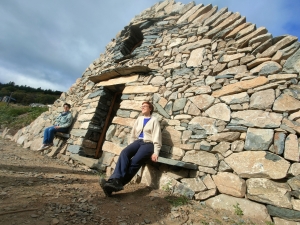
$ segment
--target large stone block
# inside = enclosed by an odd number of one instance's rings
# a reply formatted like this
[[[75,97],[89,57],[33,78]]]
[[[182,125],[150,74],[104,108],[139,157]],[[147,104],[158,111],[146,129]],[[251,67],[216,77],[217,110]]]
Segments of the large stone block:
[[[300,71],[300,49],[298,49],[292,56],[288,58],[284,65],[283,70],[284,72],[291,73],[298,73],[299,75]]]
[[[211,106],[212,106],[212,105],[214,101],[214,97],[211,96],[206,94],[200,94],[202,95],[197,95],[193,97],[189,98],[189,100],[193,102],[200,110],[205,110]]]
[[[297,121],[290,121],[289,119],[285,118],[284,118],[282,122],[282,126],[288,127],[295,131],[297,134],[300,134],[300,123]]]
[[[300,212],[296,210],[289,209],[275,206],[271,205],[267,205],[267,209],[269,214],[274,217],[278,217],[289,220],[296,221],[300,221]]]
[[[217,188],[221,193],[241,198],[245,196],[246,190],[246,183],[244,179],[242,179],[238,176],[232,173],[224,172],[220,172],[216,175],[213,175],[212,177],[217,187]]]
[[[96,169],[100,169],[100,164],[99,164],[97,159],[94,159],[81,156],[77,154],[71,154],[70,157],[71,158],[74,160],[78,161],[83,164],[89,167],[89,168]]]
[[[230,143],[228,142],[220,142],[220,143],[212,148],[211,152],[214,153],[219,153],[223,155],[223,157],[230,148]]]
[[[285,133],[280,132],[276,132],[274,136],[274,143],[273,147],[274,151],[275,154],[282,155],[284,151],[285,144],[283,143],[285,143],[285,139],[286,137]]]
[[[83,152],[82,147],[77,145],[69,145],[67,149],[68,151],[74,154],[82,154]]]
[[[287,181],[288,185],[290,186],[292,190],[297,191],[299,191],[300,189],[300,176],[298,175],[292,178]]]
[[[222,103],[219,103],[212,106],[204,112],[209,116],[209,117],[226,121],[229,121],[230,119],[231,110],[230,109],[226,104]]]
[[[293,134],[289,134],[286,139],[285,142],[284,158],[293,161],[298,162],[299,160],[299,155],[300,157],[299,150],[299,145],[297,135]]]
[[[201,65],[203,60],[203,57],[205,52],[205,48],[200,48],[196,49],[191,52],[189,60],[187,62],[187,67],[197,67]]]
[[[239,59],[245,56],[245,53],[236,53],[238,54],[229,55],[225,55],[220,58],[220,62],[224,62],[227,63],[234,60]]]
[[[202,178],[203,183],[204,183],[208,190],[209,189],[216,189],[216,186],[210,174],[208,174],[203,177]]]
[[[288,173],[294,175],[292,176],[296,176],[300,175],[300,163],[293,163],[290,168]]]
[[[184,183],[178,183],[174,186],[173,190],[173,194],[188,197],[186,198],[192,199],[195,193],[189,186]]]
[[[268,75],[277,73],[281,71],[282,70],[282,66],[281,65],[277,63],[272,61],[267,61],[269,62],[265,62],[254,68],[250,70],[250,73],[256,74],[257,73],[261,76],[266,76]]]
[[[246,110],[244,111],[233,112],[231,115],[232,120],[230,124],[239,125],[243,125],[249,127],[270,128],[276,128],[280,127],[282,119],[282,114],[270,112],[266,112],[261,110]]]
[[[194,42],[183,45],[179,47],[179,52],[188,51],[200,48],[205,46],[210,45],[212,40],[210,39],[201,39],[201,40]]]
[[[30,146],[30,150],[32,150],[37,151],[41,146],[43,142],[43,138],[35,138],[32,142]]]
[[[288,208],[292,209],[292,205],[290,201],[290,198],[288,194],[291,190],[288,184],[286,183],[272,181],[268,179],[264,178],[251,178],[246,181],[247,187],[247,198],[262,203],[274,205],[280,207]]]
[[[130,118],[114,117],[112,123],[121,125],[131,127],[133,127],[135,120],[135,119]]]
[[[241,177],[244,178],[260,177],[263,178],[278,179],[286,178],[288,170],[291,164],[283,158],[277,155],[268,152],[260,151],[246,151],[238,153],[234,153],[223,160]]]
[[[22,145],[23,145],[24,141],[25,143],[28,137],[25,135],[23,135],[21,136],[17,139],[17,144]]]
[[[249,102],[249,94],[248,96],[247,92],[242,92],[242,93],[220,97],[220,100],[225,102],[225,103],[230,105],[231,104],[240,104]]]
[[[206,202],[207,205],[216,210],[228,210],[234,214],[236,209],[232,206],[234,206],[238,204],[241,209],[242,210],[245,217],[255,218],[261,220],[261,224],[263,224],[267,221],[271,221],[271,219],[269,215],[266,207],[262,204],[256,203],[246,199],[233,197],[223,194],[222,194],[215,197],[208,199]]]
[[[120,104],[120,108],[123,109],[132,110],[141,111],[141,108],[143,101],[131,100],[123,100]]]
[[[167,126],[162,132],[162,143],[166,145],[172,146],[180,148],[181,141],[181,137],[182,133],[179,131],[178,131],[172,127],[171,126]]]
[[[185,107],[187,99],[185,98],[179,98],[181,99],[176,99],[174,102],[173,107],[173,111],[177,111],[181,110]]]
[[[183,22],[187,21],[188,18],[196,12],[199,8],[203,6],[203,4],[198,4],[200,5],[197,5],[192,8],[183,15],[177,20],[177,24],[179,24]]]
[[[200,166],[211,167],[216,167],[218,163],[218,161],[214,154],[208,152],[202,151],[198,151],[192,150],[187,152],[183,158],[182,161],[196,164]]]
[[[273,107],[273,111],[282,112],[286,112],[295,111],[300,109],[300,101],[294,98],[288,94],[281,94],[275,101]]]
[[[268,150],[273,140],[274,132],[274,130],[272,129],[261,129],[249,128],[247,132],[247,134],[244,148],[247,150],[257,150],[259,151],[264,150]]]
[[[261,110],[267,109],[271,109],[273,104],[275,100],[275,93],[273,89],[269,89],[261,91],[260,91],[253,93],[250,99],[250,108],[253,109],[263,109]]]
[[[198,125],[202,128],[201,129],[205,130],[207,134],[216,134],[218,131],[218,129],[216,125],[216,119],[205,117],[201,117],[197,116],[199,117],[195,117],[188,123],[191,125]]]
[[[279,50],[295,42],[298,38],[295,36],[291,36],[289,35],[283,38],[283,39],[279,41],[274,45],[273,45],[263,52],[259,57],[271,57]]]
[[[122,150],[124,148],[116,144],[111,142],[105,141],[102,147],[102,151],[104,151],[112,153],[118,155],[120,155],[120,153]]]
[[[299,225],[300,223],[295,221],[286,220],[278,217],[273,217],[273,221],[275,225]]]
[[[193,21],[200,15],[204,14],[210,10],[211,10],[212,6],[210,3],[209,5],[207,5],[203,7],[200,8],[188,18],[188,22],[192,22]]]
[[[88,132],[88,130],[82,129],[72,129],[70,133],[72,135],[78,137],[85,137]]]
[[[195,199],[198,200],[202,201],[207,199],[211,197],[216,195],[217,191],[217,189],[208,189],[210,190],[203,191],[196,194],[195,195]]]
[[[243,92],[249,89],[261,86],[268,83],[269,82],[267,78],[265,77],[259,77],[249,80],[241,81],[236,83],[225,86],[220,90],[214,91],[212,94],[213,97],[220,97],[226,95],[238,93]]]
[[[222,133],[218,133],[210,136],[207,138],[212,141],[221,142],[223,141],[228,142],[232,142],[238,139],[239,139],[240,135],[240,133],[238,132],[226,132]]]

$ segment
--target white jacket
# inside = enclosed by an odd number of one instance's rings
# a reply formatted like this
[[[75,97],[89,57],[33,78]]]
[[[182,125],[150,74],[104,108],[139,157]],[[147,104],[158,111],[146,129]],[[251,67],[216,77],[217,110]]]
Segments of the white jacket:
[[[151,118],[147,123],[144,128],[144,130],[143,128],[144,116],[141,116],[136,119],[131,132],[130,144],[131,143],[138,139],[139,136],[142,131],[143,130],[144,134],[144,142],[152,142],[154,145],[154,153],[158,155],[161,148],[162,142],[162,138],[160,126],[159,122],[156,117],[151,116]]]

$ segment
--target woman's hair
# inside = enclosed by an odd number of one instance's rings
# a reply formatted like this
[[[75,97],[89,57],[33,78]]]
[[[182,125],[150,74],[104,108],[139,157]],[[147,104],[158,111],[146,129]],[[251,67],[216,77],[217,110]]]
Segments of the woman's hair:
[[[143,104],[141,105],[146,104],[149,106],[150,111],[150,115],[152,115],[154,108],[152,104],[153,103],[148,102],[150,101],[146,101],[142,103]]]
[[[65,104],[62,106],[66,106],[65,105],[69,107],[67,108],[71,108],[71,105],[67,103],[63,103]]]

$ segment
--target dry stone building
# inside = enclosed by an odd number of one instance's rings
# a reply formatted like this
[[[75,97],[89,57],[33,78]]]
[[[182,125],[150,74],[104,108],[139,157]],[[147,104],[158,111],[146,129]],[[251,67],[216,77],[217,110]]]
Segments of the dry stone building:
[[[300,60],[299,42],[297,37],[288,35],[273,37],[265,27],[257,27],[237,12],[232,12],[227,8],[220,9],[216,6],[191,3],[185,4],[168,0],[156,4],[135,17],[106,47],[106,51],[86,68],[82,76],[56,101],[48,112],[44,113],[29,126],[22,129],[14,136],[14,140],[32,150],[36,150],[42,142],[43,129],[51,124],[64,102],[70,102],[75,120],[68,137],[55,139],[55,147],[45,154],[65,160],[78,160],[92,167],[105,170],[108,175],[113,171],[118,155],[126,145],[134,120],[139,116],[141,103],[146,100],[152,102],[155,106],[154,116],[160,119],[163,141],[159,163],[146,165],[138,174],[135,180],[157,188],[169,188],[175,193],[183,194],[200,201],[206,200],[206,204],[214,208],[223,208],[234,211],[233,205],[238,204],[246,216],[254,216],[265,221],[272,219],[276,224],[300,220],[300,174],[299,151],[300,117],[300,88],[299,84]]]

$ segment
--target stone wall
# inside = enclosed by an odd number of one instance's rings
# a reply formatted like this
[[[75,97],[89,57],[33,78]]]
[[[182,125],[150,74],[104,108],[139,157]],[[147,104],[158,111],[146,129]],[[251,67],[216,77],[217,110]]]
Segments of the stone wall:
[[[159,188],[167,188],[172,191],[202,201],[214,208],[223,208],[234,211],[233,205],[238,204],[246,216],[254,216],[266,221],[272,216],[274,221],[300,220],[300,166],[299,159],[300,107],[300,88],[299,84],[300,54],[298,38],[288,35],[274,37],[263,27],[258,28],[239,14],[231,12],[226,8],[218,10],[217,6],[190,3],[186,5],[172,1],[163,1],[147,9],[137,16],[108,44],[104,53],[90,65],[73,86],[56,101],[50,110],[42,115],[29,126],[22,129],[15,135],[14,140],[28,148],[35,150],[41,142],[44,127],[48,126],[66,101],[73,106],[72,111],[76,119],[70,132],[70,136],[63,148],[59,148],[63,143],[57,140],[56,147],[49,155],[67,160],[74,154],[84,155],[90,158],[96,155],[97,143],[101,134],[105,132],[105,143],[101,146],[102,156],[98,161],[109,175],[113,170],[119,153],[127,144],[133,122],[139,116],[141,103],[146,100],[152,101],[155,106],[154,116],[158,118],[161,124],[163,143],[160,156],[197,165],[199,170],[191,170],[164,164],[148,164],[136,177],[148,185]],[[107,131],[103,131],[105,121],[108,116],[113,97],[118,91],[122,92],[118,106]]]

